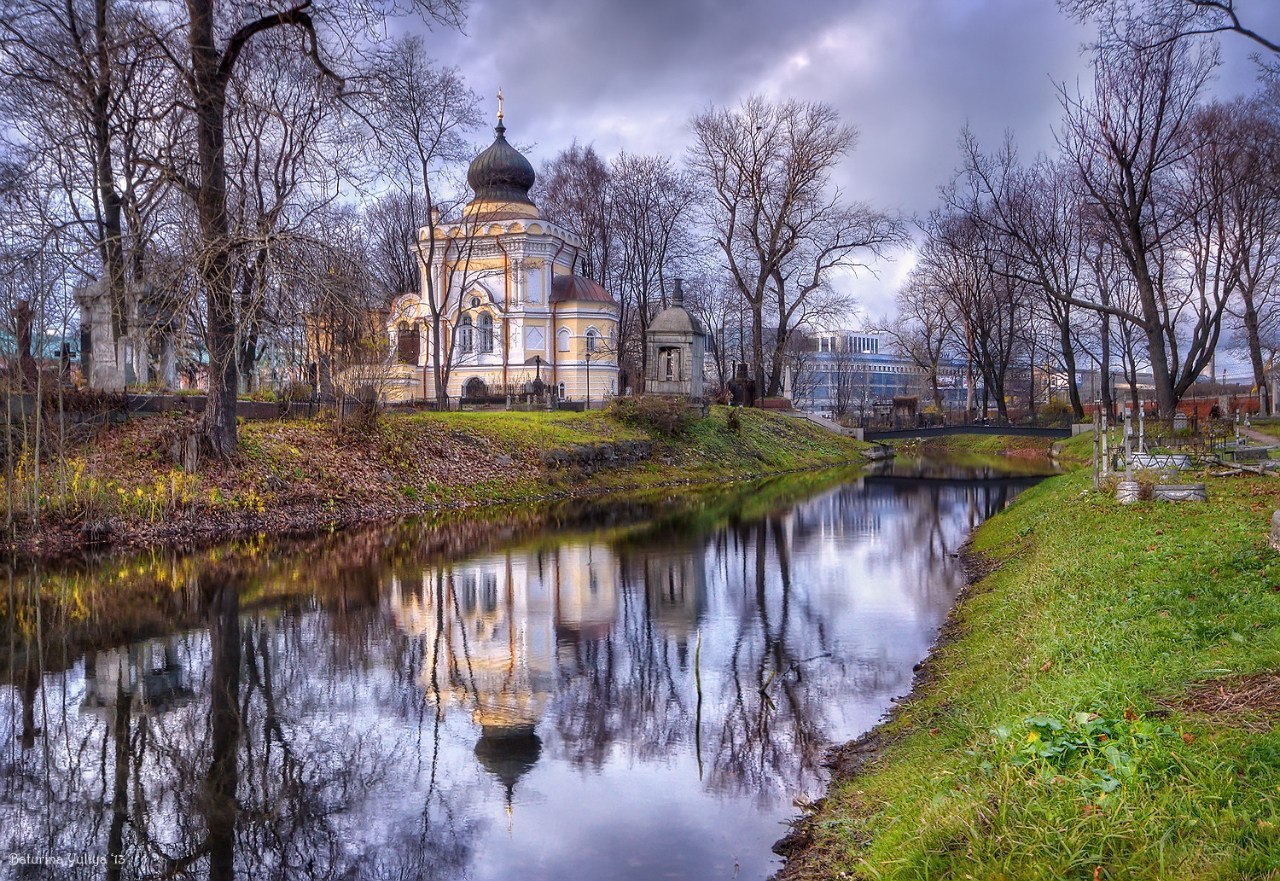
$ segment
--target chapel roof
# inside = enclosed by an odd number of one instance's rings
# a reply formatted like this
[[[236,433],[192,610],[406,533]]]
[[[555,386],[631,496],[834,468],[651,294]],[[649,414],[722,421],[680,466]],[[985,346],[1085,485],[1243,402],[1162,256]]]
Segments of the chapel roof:
[[[671,306],[661,311],[650,323],[648,328],[649,332],[664,333],[692,333],[705,336],[705,331],[699,320],[685,309],[682,279],[676,278],[674,282]]]
[[[616,301],[603,286],[587,277],[575,274],[555,275],[552,281],[551,292],[549,300],[551,303],[572,302],[589,302],[616,305]]]

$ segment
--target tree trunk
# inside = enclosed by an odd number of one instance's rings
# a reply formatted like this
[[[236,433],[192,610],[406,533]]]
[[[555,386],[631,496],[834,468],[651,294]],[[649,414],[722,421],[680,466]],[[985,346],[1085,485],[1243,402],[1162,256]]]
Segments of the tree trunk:
[[[776,397],[780,395],[783,387],[784,371],[785,342],[784,331],[780,325],[770,361],[771,374],[766,393],[766,397]]]
[[[226,458],[234,454],[237,444],[236,410],[238,375],[235,358],[236,322],[230,265],[230,242],[227,206],[225,155],[225,123],[226,83],[221,74],[214,27],[214,0],[186,0],[191,24],[189,33],[200,179],[196,194],[197,212],[202,237],[199,269],[206,299],[206,346],[209,358],[208,396],[202,423],[206,444],[214,454]]]
[[[1076,362],[1073,346],[1071,342],[1070,324],[1069,319],[1059,325],[1064,368],[1067,374],[1068,394],[1074,420],[1079,423],[1084,417],[1084,409],[1076,374]]]
[[[240,604],[236,584],[225,581],[208,589],[210,608],[211,671],[209,724],[211,731],[212,756],[205,781],[204,805],[209,863],[208,877],[213,881],[231,881],[234,877],[236,827],[238,818],[237,789],[237,756],[242,722],[239,707],[241,652]]]
[[[1100,401],[1103,410],[1110,418],[1114,416],[1114,408],[1111,395],[1110,370],[1110,315],[1103,312],[1100,347],[1100,363],[1099,368],[1101,383]],[[1096,412],[1093,418],[1098,419]]]
[[[766,384],[765,380],[763,354],[763,327],[762,306],[759,301],[751,304],[752,316],[752,347],[753,369],[756,385],[756,401],[757,407],[761,405]]]
[[[1143,326],[1147,340],[1158,413],[1161,418],[1172,419],[1177,402],[1169,366],[1165,341],[1154,285],[1149,275],[1145,261],[1145,255],[1141,255],[1135,266],[1135,274],[1145,321]],[[1141,241],[1141,232],[1134,236],[1135,241]]]
[[[1254,382],[1259,392],[1260,410],[1263,415],[1272,415],[1271,396],[1267,381],[1265,365],[1263,359],[1260,341],[1259,320],[1252,292],[1242,293],[1242,301],[1244,305],[1243,322],[1245,327],[1248,350]]]
[[[110,362],[119,368],[122,381],[126,376],[123,364],[119,364],[119,339],[127,330],[127,299],[122,227],[122,199],[117,191],[112,148],[111,127],[111,108],[113,102],[107,16],[108,0],[94,0],[96,69],[92,97],[92,134],[95,153],[95,173],[100,215],[100,232],[99,251],[107,281],[111,313],[111,340],[93,340],[93,360],[98,361],[110,350]]]

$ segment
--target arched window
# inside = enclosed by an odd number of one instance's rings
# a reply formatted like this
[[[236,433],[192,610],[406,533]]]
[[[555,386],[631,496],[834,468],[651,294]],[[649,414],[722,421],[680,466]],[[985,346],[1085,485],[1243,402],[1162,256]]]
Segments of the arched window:
[[[479,336],[479,352],[483,354],[492,353],[494,348],[494,338],[493,317],[488,313],[480,313],[478,324]]]
[[[557,350],[560,352],[570,352],[571,333],[567,328],[562,328],[557,334]]]
[[[473,322],[470,316],[463,316],[459,323],[458,330],[457,347],[458,351],[465,354],[473,352],[474,342]]]
[[[562,400],[566,398],[566,386],[563,381],[558,384],[558,397]]]
[[[420,340],[418,328],[413,324],[407,321],[400,321],[397,328],[397,359],[400,364],[416,364],[419,358]]]
[[[587,354],[594,354],[597,350],[599,334],[594,327],[590,327],[586,330],[585,339],[585,349]]]

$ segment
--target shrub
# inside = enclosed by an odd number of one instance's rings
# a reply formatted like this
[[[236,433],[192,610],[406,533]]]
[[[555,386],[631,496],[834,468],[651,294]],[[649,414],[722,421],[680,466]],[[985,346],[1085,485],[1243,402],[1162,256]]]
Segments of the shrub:
[[[1073,410],[1067,402],[1059,398],[1055,398],[1040,408],[1037,414],[1038,421],[1048,424],[1070,424],[1073,418]]]
[[[624,423],[669,437],[685,434],[694,420],[694,414],[683,399],[663,396],[642,395],[614,398],[609,407],[611,415]]]
[[[311,400],[312,396],[312,388],[308,383],[296,380],[291,382],[282,389],[281,396],[282,400],[293,403],[304,402]]]

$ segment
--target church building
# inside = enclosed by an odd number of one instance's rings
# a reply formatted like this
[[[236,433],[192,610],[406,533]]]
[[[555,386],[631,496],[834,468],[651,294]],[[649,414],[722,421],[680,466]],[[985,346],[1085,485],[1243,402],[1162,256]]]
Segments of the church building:
[[[466,178],[474,196],[452,223],[433,217],[433,226],[423,228],[413,246],[421,274],[420,289],[397,298],[390,309],[387,327],[395,363],[384,396],[393,401],[434,400],[436,358],[448,374],[447,393],[450,399],[490,399],[525,394],[538,379],[551,396],[570,401],[602,401],[618,392],[616,332],[619,310],[616,300],[599,284],[574,272],[584,249],[576,235],[543,218],[530,196],[536,175],[530,162],[506,140],[500,94],[495,141],[471,161]]]

